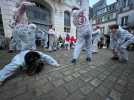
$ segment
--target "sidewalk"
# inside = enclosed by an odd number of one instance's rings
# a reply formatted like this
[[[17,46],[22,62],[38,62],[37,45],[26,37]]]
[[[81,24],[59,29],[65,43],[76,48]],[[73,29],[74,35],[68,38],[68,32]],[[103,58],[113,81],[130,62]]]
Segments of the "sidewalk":
[[[15,76],[6,82],[4,86],[0,87],[0,99],[3,100],[134,100],[134,52],[130,52],[130,55],[128,64],[122,64],[116,61],[115,62],[109,59],[112,55],[110,51],[105,49],[103,49],[97,54],[93,55],[93,59],[91,63],[86,62],[84,54],[84,52],[82,52],[79,61],[76,65],[74,65],[70,63],[71,59],[71,54],[73,54],[69,51],[62,51],[62,50],[54,52],[49,55],[52,55],[61,65],[61,67],[56,68],[49,65],[46,65],[44,70],[38,75],[30,77],[20,74],[17,77]],[[6,63],[10,61],[5,59],[9,58],[8,59],[13,55],[3,57],[0,55],[1,62]],[[2,51],[2,55],[6,55],[6,52],[0,50],[0,54]]]

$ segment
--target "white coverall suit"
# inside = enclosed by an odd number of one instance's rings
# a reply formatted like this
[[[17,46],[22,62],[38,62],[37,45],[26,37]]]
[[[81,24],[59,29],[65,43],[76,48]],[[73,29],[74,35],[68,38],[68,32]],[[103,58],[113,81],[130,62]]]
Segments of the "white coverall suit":
[[[110,37],[110,45],[111,49],[115,50],[114,51],[113,55],[116,56],[118,56],[120,61],[124,61],[123,60],[127,61],[128,59],[128,55],[127,46],[132,43],[134,43],[134,35],[133,35],[127,31],[123,29],[119,28],[116,33],[112,33]]]
[[[26,66],[25,63],[24,56],[25,58],[25,55],[31,50],[26,50],[28,51],[23,51],[18,54],[13,58],[9,64],[5,65],[5,67],[4,68],[0,70],[0,81],[2,82],[7,78],[14,74],[17,69],[20,69],[20,67],[23,67],[22,69],[25,69],[24,67]],[[38,52],[40,55],[42,60],[45,62],[45,61],[49,64],[55,66],[59,66],[59,65],[55,59],[50,56],[38,51],[35,52]]]
[[[42,32],[44,33],[43,38],[43,43],[44,41],[43,45],[44,43],[44,48],[47,48],[48,46],[48,32],[46,31]]]
[[[51,51],[55,50],[55,45],[54,45],[56,42],[56,33],[53,29],[49,29],[49,33],[48,31],[49,37],[49,51]]]
[[[98,43],[100,40],[101,34],[100,29],[98,29],[92,33],[92,43],[93,41],[92,48],[92,53],[98,52]]]
[[[25,39],[24,38],[25,33],[24,35],[25,32],[26,34],[28,27],[28,25],[21,24],[17,24],[19,25],[16,25],[13,31],[12,35],[13,35],[12,39],[10,43],[10,50],[15,50],[13,49],[17,50],[21,50],[22,48],[22,47],[21,43],[22,45],[21,38]]]
[[[15,50],[20,50],[21,51],[31,49],[36,49],[35,40],[35,33],[36,27],[31,26],[34,24],[25,25],[23,24],[18,24],[15,28],[13,34],[13,38],[14,38],[16,39],[12,39],[16,41],[12,43],[11,47],[13,47],[17,49]]]
[[[77,33],[77,43],[76,41],[74,52],[73,59],[77,59],[78,58],[80,54],[81,48],[85,45],[86,48],[87,58],[91,58],[92,56],[91,48],[92,46],[92,33],[91,24],[89,22],[88,15],[84,13],[86,12],[83,10],[75,10],[77,11],[73,11],[73,22],[76,27]]]
[[[20,41],[17,34],[19,34],[14,31],[20,30],[20,29],[22,26],[24,30],[25,26],[26,28],[28,24],[28,20],[26,15],[26,11],[27,7],[33,6],[36,4],[26,1],[22,1],[24,2],[21,2],[20,6],[17,8],[16,8],[14,12],[15,12],[13,20],[13,24],[12,22],[10,26],[12,29],[13,27],[12,38],[10,42],[9,50],[21,50],[21,46]]]

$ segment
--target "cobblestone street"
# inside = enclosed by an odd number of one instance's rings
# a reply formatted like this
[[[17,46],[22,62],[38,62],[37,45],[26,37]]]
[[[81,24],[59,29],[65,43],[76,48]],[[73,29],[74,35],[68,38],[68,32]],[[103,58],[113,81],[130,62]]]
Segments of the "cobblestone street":
[[[134,52],[130,52],[129,58],[129,62],[126,64],[122,64],[116,61],[109,60],[112,55],[110,51],[106,49],[102,49],[98,54],[93,54],[93,58],[91,63],[86,62],[84,52],[82,52],[79,60],[76,65],[74,65],[70,63],[72,56],[72,51],[69,51],[61,50],[51,53],[45,52],[49,54],[55,58],[61,65],[60,67],[53,67],[49,65],[46,65],[43,71],[38,75],[30,77],[23,74],[18,74],[6,81],[4,85],[0,87],[0,100],[134,100]],[[5,64],[9,62],[14,54],[9,56],[8,57],[6,51],[0,51],[0,69]]]

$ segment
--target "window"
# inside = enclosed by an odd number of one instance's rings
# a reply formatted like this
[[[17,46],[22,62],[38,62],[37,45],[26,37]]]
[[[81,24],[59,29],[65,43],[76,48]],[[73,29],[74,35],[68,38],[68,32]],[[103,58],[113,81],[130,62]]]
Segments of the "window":
[[[0,35],[4,35],[4,33],[3,22],[2,18],[1,9],[0,10]]]
[[[36,22],[37,24],[37,22],[42,24],[49,25],[51,24],[51,9],[50,9],[46,7],[50,5],[44,6],[40,4],[36,3],[36,4],[38,6],[28,7],[27,11],[27,15],[29,20],[29,22]]]
[[[125,16],[121,18],[121,26],[127,25],[128,21],[128,16]]]
[[[70,13],[67,11],[65,11],[64,14],[64,32],[70,32],[71,24],[71,20]]]
[[[108,14],[107,18],[108,22],[110,20],[110,16]]]
[[[70,33],[70,28],[64,27],[64,32]]]
[[[110,14],[109,17],[110,20],[114,19],[113,18],[113,14]]]
[[[104,22],[107,21],[107,15],[105,15],[104,14],[103,19]]]
[[[97,11],[97,15],[100,15],[105,13],[107,9],[105,8],[102,9]]]
[[[124,0],[124,7],[127,7],[129,2],[127,1],[129,0]]]
[[[102,22],[105,22],[105,16],[102,17]]]

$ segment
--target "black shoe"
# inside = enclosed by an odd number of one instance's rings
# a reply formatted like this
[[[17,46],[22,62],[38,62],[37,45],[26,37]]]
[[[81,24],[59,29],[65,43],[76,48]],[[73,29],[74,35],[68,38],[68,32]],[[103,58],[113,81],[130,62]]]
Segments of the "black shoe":
[[[119,58],[115,56],[114,56],[110,59],[115,60],[119,60]]]
[[[8,50],[8,53],[13,53],[15,51],[13,50]]]
[[[87,57],[89,58],[86,58],[86,61],[91,62],[91,58]]]
[[[72,59],[71,63],[76,64],[76,59]]]

